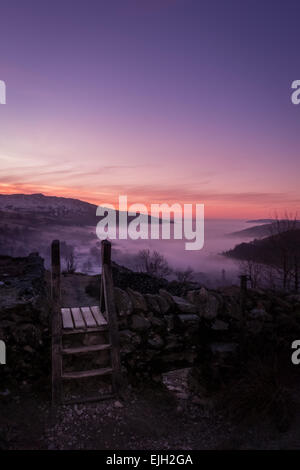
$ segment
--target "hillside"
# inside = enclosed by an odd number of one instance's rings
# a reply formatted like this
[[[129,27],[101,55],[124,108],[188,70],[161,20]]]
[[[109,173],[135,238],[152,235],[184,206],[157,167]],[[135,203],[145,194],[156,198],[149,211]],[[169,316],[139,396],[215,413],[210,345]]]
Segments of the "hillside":
[[[236,245],[233,249],[223,253],[224,255],[234,259],[255,261],[261,263],[271,265],[278,265],[282,262],[281,258],[283,249],[290,258],[300,257],[300,229],[295,229],[261,239],[262,240],[255,240],[248,243],[243,243]]]
[[[0,212],[2,220],[26,219],[28,222],[32,221],[36,221],[40,224],[54,223],[64,225],[73,225],[88,226],[95,225],[100,220],[100,216],[96,216],[97,205],[86,202],[78,199],[53,196],[46,196],[39,193],[30,195],[22,194],[18,194],[6,195],[0,194]],[[137,215],[128,213],[128,223]],[[151,216],[145,216],[145,221],[151,222]],[[117,223],[119,218],[119,211],[116,209],[117,217]],[[153,221],[159,220],[161,223],[161,219],[153,218]]]

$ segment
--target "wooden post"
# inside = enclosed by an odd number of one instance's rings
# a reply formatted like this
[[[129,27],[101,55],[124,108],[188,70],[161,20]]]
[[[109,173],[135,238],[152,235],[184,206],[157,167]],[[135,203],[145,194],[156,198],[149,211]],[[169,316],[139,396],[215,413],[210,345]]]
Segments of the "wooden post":
[[[53,405],[58,404],[61,400],[62,381],[61,377],[62,373],[61,338],[61,327],[60,304],[60,245],[59,240],[53,240],[51,247],[51,285],[52,307],[52,401]]]
[[[111,242],[110,242],[107,240],[102,240],[101,245],[101,252],[102,266],[105,264],[109,265],[110,267],[111,263]]]
[[[113,386],[115,393],[119,393],[122,386],[120,355],[119,333],[118,328],[118,321],[114,298],[114,290],[111,266],[111,243],[104,239],[101,243],[102,271],[101,279],[102,289],[102,293],[105,305],[106,316],[108,323],[111,348],[111,359],[113,371]]]
[[[110,266],[111,264],[111,244],[108,240],[103,240],[101,243],[101,256],[102,272],[101,276],[100,295],[100,310],[104,316],[107,321],[108,321],[106,308],[104,294],[104,273],[103,266],[106,265]]]

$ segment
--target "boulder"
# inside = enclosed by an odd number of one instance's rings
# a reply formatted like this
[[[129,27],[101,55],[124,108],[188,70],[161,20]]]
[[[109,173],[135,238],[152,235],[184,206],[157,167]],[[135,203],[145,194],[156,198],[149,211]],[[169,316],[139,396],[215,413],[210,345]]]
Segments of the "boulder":
[[[145,297],[147,304],[149,310],[155,313],[161,313],[161,310],[159,302],[157,298],[158,296],[151,294],[145,294]]]
[[[131,328],[135,331],[144,332],[151,328],[151,324],[150,321],[141,314],[133,314],[131,318]]]
[[[190,314],[194,314],[198,311],[197,307],[193,304],[180,297],[176,296],[172,296],[173,298],[173,300],[178,310],[182,313]]]
[[[228,323],[223,321],[223,320],[216,319],[212,325],[211,328],[214,330],[220,331],[224,331],[228,330],[229,326],[229,324]]]
[[[121,316],[127,316],[131,314],[133,310],[133,308],[132,301],[127,292],[115,286],[114,290],[117,313]]]
[[[149,346],[154,349],[156,349],[158,350],[163,348],[164,344],[164,342],[160,335],[156,334],[151,334],[147,341]]]
[[[127,291],[129,295],[132,302],[133,310],[136,311],[142,311],[146,312],[148,310],[147,307],[146,301],[143,295],[139,292],[133,290],[129,288],[127,288]]]
[[[155,297],[157,301],[160,308],[160,312],[163,314],[165,314],[169,312],[171,306],[167,299],[163,296],[159,295],[155,295]]]

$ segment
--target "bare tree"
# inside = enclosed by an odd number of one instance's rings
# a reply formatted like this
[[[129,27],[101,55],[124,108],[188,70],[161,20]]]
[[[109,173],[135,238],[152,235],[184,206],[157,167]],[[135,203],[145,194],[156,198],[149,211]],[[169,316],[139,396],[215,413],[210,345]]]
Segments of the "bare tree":
[[[299,258],[295,245],[293,243],[289,243],[287,236],[286,237],[287,232],[296,231],[299,227],[299,223],[297,219],[297,214],[293,215],[286,212],[281,220],[276,213],[274,220],[275,221],[271,223],[269,228],[270,232],[270,238],[274,251],[274,261],[271,265],[276,276],[284,291],[290,290],[293,279],[294,281],[294,287],[297,292],[298,288],[298,280]]]
[[[74,246],[70,245],[67,245],[67,244],[63,242],[61,246],[62,255],[65,261],[66,267],[66,272],[71,274],[75,272],[77,267],[76,261],[75,258],[75,251]]]
[[[241,274],[245,274],[249,277],[251,289],[252,288],[254,289],[257,288],[261,285],[264,268],[262,264],[252,260],[242,260],[239,264],[240,268],[240,270],[239,268]]]
[[[151,253],[149,249],[139,250],[137,257],[138,259],[138,268],[141,272],[145,272],[154,276],[160,277],[164,277],[170,274],[172,270],[164,256],[155,250]]]

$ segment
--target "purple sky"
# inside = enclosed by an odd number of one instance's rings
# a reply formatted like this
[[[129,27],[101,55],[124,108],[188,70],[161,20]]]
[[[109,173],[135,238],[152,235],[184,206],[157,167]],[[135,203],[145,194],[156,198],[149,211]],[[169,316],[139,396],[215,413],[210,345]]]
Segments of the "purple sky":
[[[114,1],[0,0],[0,78],[7,84],[7,104],[0,107],[0,193],[33,192],[76,197],[98,203],[116,203],[119,194],[127,194],[130,202],[198,202],[207,205],[207,215],[213,217],[270,217],[276,211],[296,211],[300,203],[299,164],[300,136],[300,106],[291,105],[291,82],[300,78],[300,1],[277,1],[124,0]]]

